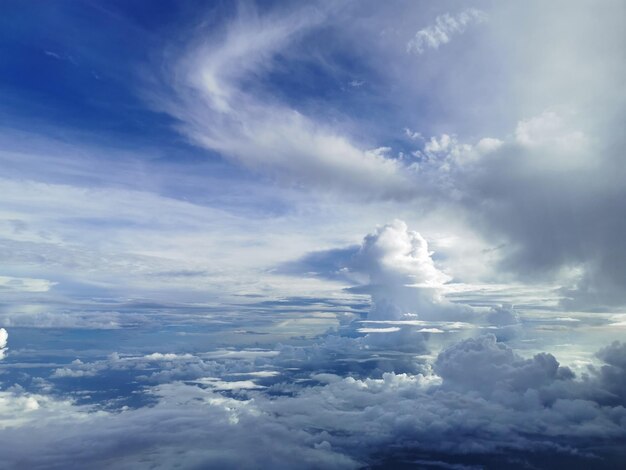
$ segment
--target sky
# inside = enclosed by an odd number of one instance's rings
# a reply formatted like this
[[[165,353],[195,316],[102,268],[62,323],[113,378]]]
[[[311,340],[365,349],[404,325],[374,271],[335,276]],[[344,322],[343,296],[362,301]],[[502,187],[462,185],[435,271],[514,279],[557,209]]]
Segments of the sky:
[[[626,458],[626,167],[624,158],[626,5],[623,1],[355,1],[4,0],[0,24],[0,468],[59,469],[363,468],[473,469],[623,468]]]

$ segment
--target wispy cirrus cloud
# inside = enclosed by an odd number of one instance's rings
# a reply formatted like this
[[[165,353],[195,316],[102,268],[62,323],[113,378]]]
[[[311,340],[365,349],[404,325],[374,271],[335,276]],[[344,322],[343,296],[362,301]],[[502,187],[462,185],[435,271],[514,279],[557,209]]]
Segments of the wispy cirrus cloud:
[[[357,194],[369,198],[409,198],[415,191],[402,162],[358,144],[339,128],[282,102],[270,93],[249,91],[251,81],[258,84],[272,71],[279,56],[298,55],[295,50],[300,40],[323,25],[329,12],[319,8],[305,8],[290,14],[260,14],[245,9],[218,34],[213,34],[209,40],[197,39],[179,54],[181,58],[172,62],[168,81],[171,87],[169,96],[157,93],[155,103],[181,121],[180,129],[196,144],[217,151],[226,158],[255,171],[287,182]]]
[[[467,9],[455,15],[451,15],[447,13],[436,17],[435,23],[424,28],[418,31],[415,35],[407,44],[407,52],[411,53],[420,54],[424,53],[428,49],[437,49],[441,46],[450,42],[453,36],[464,33],[469,26],[486,21],[488,17],[486,13],[480,10],[474,9]]]

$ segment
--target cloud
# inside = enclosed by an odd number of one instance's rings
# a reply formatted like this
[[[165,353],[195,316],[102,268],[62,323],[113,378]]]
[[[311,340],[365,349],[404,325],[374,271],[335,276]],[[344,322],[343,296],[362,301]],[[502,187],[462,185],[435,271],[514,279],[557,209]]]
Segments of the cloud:
[[[368,320],[387,320],[414,319],[441,320],[462,317],[464,309],[448,303],[442,295],[444,286],[451,278],[435,267],[427,241],[417,232],[409,230],[405,222],[397,220],[378,228],[375,232],[365,237],[358,252],[354,256],[351,270],[366,276],[367,284],[354,288],[359,292],[372,295],[373,308],[368,316]]]
[[[0,360],[2,360],[5,356],[7,348],[6,349],[8,338],[8,333],[6,329],[2,328],[0,328]]]
[[[446,285],[452,278],[436,267],[426,240],[417,232],[408,229],[406,223],[400,220],[394,220],[364,237],[360,245],[341,249],[335,249],[311,253],[299,260],[279,267],[285,273],[304,275],[315,275],[351,283],[350,292],[369,295],[371,299],[371,307],[365,320],[350,318],[340,328],[337,335],[330,335],[314,348],[303,349],[288,347],[281,348],[281,356],[286,361],[307,361],[307,367],[322,367],[333,358],[341,357],[347,360],[367,357],[373,350],[384,356],[384,352],[399,351],[416,354],[428,352],[427,341],[430,335],[458,329],[447,324],[451,322],[457,325],[459,320],[476,319],[470,306],[450,303],[444,296]],[[420,366],[408,364],[410,358],[384,358],[394,370],[415,370]],[[369,368],[359,367],[370,373],[382,365],[370,362]],[[367,336],[353,338],[356,332]]]
[[[275,468],[355,468],[375,465],[388,459],[410,456],[440,461],[452,463],[469,458],[480,465],[495,462],[530,465],[549,455],[554,465],[567,463],[571,458],[578,463],[594,462],[598,468],[610,468],[619,458],[620,443],[626,433],[623,385],[626,372],[625,345],[616,342],[598,353],[607,364],[591,370],[580,379],[546,352],[525,360],[490,334],[453,344],[438,355],[432,369],[414,374],[387,372],[376,378],[357,378],[318,372],[311,377],[316,383],[287,380],[262,389],[249,380],[224,381],[216,377],[229,376],[229,366],[199,380],[162,384],[146,391],[155,399],[153,406],[109,412],[17,389],[0,393],[0,410],[5,418],[0,437],[8,450],[2,457],[10,469],[19,463],[34,468],[60,468],[89,462],[90,468],[105,468],[113,462],[117,468],[154,468],[231,466],[257,469],[259,452],[271,446],[272,454],[263,462]],[[32,453],[32,440],[36,441],[38,452]],[[175,360],[168,367],[180,367]]]
[[[411,198],[414,192],[414,186],[400,161],[358,145],[337,127],[284,103],[261,85],[271,72],[277,58],[297,55],[296,47],[301,39],[321,25],[329,13],[321,9],[305,8],[299,11],[282,15],[267,13],[263,15],[244,10],[218,34],[212,33],[208,42],[205,34],[173,63],[169,80],[171,95],[153,98],[155,105],[162,108],[181,121],[180,129],[196,144],[218,152],[225,157],[251,170],[294,184],[298,184],[356,194],[369,199],[384,198]],[[264,91],[254,92],[255,85]]]
[[[603,132],[595,136],[589,134],[574,113],[548,110],[534,117],[519,120],[512,136],[505,139],[484,138],[475,143],[462,143],[454,136],[443,134],[427,141],[422,149],[414,153],[419,160],[414,164],[418,172],[433,183],[433,192],[464,209],[474,227],[499,248],[497,270],[515,275],[522,280],[533,279],[561,283],[562,306],[566,308],[600,310],[624,305],[626,278],[622,268],[626,254],[623,242],[617,235],[625,230],[626,211],[620,201],[626,196],[621,181],[624,176],[612,135],[602,140]]]
[[[438,49],[441,45],[449,43],[454,35],[461,34],[472,24],[478,24],[487,20],[487,13],[474,9],[467,9],[453,16],[447,13],[436,17],[435,24],[429,26],[418,31],[412,39],[407,44],[407,52],[411,53],[422,54],[428,49]]]
[[[494,333],[498,340],[503,341],[511,339],[516,336],[521,332],[521,325],[519,313],[514,309],[512,305],[503,305],[491,307],[490,311],[487,316],[487,322],[493,326],[497,327],[497,331]]]
[[[515,138],[518,143],[525,146],[537,146],[551,144],[558,149],[566,150],[577,150],[585,147],[588,140],[584,133],[578,130],[570,130],[562,116],[554,111],[546,110],[540,115],[518,122],[515,132]]]
[[[279,271],[291,274],[311,274],[333,279],[341,280],[356,284],[348,290],[355,293],[371,295],[373,306],[368,316],[368,320],[398,320],[402,319],[451,320],[461,319],[470,310],[448,303],[443,296],[445,286],[452,278],[437,268],[432,258],[433,253],[429,250],[427,241],[418,232],[410,230],[404,221],[394,220],[366,236],[360,245],[341,249],[334,249],[311,253],[299,260],[279,267]]]
[[[23,278],[7,276],[0,276],[0,291],[29,292],[48,292],[56,283],[45,279]]]
[[[449,348],[439,355],[434,365],[435,372],[442,377],[446,385],[466,391],[471,390],[476,390],[489,395],[497,392],[501,389],[518,393],[522,393],[529,389],[536,389],[551,383],[558,379],[570,380],[575,376],[568,368],[561,368],[553,355],[543,353],[536,355],[531,359],[523,359],[515,354],[513,350],[502,343],[497,343],[495,335],[487,335],[474,339],[468,339]]]
[[[609,403],[626,406],[626,343],[615,342],[597,352],[597,356],[606,363],[600,369],[599,374],[603,389],[609,393],[606,399]]]

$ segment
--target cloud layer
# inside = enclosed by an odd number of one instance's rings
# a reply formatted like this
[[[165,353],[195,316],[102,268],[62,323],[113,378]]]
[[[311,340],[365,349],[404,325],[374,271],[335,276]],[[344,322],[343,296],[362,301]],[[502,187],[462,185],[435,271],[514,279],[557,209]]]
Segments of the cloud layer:
[[[434,373],[412,374],[385,373],[380,379],[357,379],[331,374],[315,374],[318,385],[293,387],[286,377],[271,387],[274,392],[291,391],[273,398],[249,385],[236,396],[225,396],[219,387],[176,382],[157,386],[149,391],[158,400],[154,406],[114,413],[99,412],[35,394],[2,392],[2,410],[8,417],[1,441],[12,450],[3,456],[10,468],[20,462],[32,468],[63,468],[70,463],[88,463],[94,468],[103,468],[114,462],[117,468],[167,468],[177,464],[187,468],[195,466],[213,467],[225,465],[258,469],[258,459],[269,446],[273,454],[263,458],[277,468],[355,468],[403,456],[414,457],[443,453],[453,462],[456,457],[472,455],[476,462],[486,462],[495,455],[514,464],[520,451],[537,455],[550,452],[556,465],[574,458],[582,462],[594,461],[598,468],[610,468],[620,456],[619,443],[625,435],[624,344],[615,343],[598,353],[607,363],[579,379],[551,355],[543,352],[525,360],[490,335],[464,340],[441,352],[434,363]],[[33,454],[25,443],[35,435],[39,451]],[[182,357],[165,366],[192,359]]]

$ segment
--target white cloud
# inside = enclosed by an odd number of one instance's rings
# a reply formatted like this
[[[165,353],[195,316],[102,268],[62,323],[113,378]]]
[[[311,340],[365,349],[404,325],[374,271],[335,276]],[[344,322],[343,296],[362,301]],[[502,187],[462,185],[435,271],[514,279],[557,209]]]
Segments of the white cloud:
[[[386,372],[377,378],[342,377],[332,373],[316,373],[309,376],[322,385],[279,384],[274,387],[272,397],[250,380],[231,382],[212,377],[197,381],[207,388],[180,382],[159,385],[148,391],[156,401],[152,406],[111,412],[96,411],[61,400],[21,391],[0,392],[0,438],[9,450],[2,457],[10,468],[18,463],[35,468],[46,465],[53,468],[89,463],[90,468],[139,468],[212,467],[258,468],[258,453],[270,446],[273,450],[264,463],[276,468],[353,468],[377,462],[370,460],[392,446],[394,452],[437,452],[459,456],[548,451],[556,462],[560,457],[603,452],[593,445],[600,438],[606,446],[618,446],[626,431],[624,375],[626,371],[626,345],[617,342],[598,352],[605,365],[588,369],[587,376],[577,379],[551,355],[544,352],[526,360],[489,335],[456,343],[440,353],[432,369],[420,374]],[[32,452],[32,442],[37,442],[37,453]],[[226,396],[217,390],[237,394]]]
[[[453,16],[447,13],[436,17],[435,24],[429,26],[418,31],[412,39],[407,43],[407,52],[412,53],[420,54],[424,53],[426,49],[437,49],[442,45],[450,42],[453,36],[465,32],[468,26],[486,21],[487,17],[486,13],[475,9],[467,9]]]
[[[371,284],[378,285],[410,285],[418,287],[440,287],[449,280],[449,277],[437,269],[434,264],[426,240],[417,232],[409,230],[405,222],[396,220],[379,228],[375,232],[366,236],[355,258],[358,269],[368,274]]]
[[[467,143],[459,142],[458,138],[454,135],[449,135],[444,133],[439,136],[432,136],[424,145],[423,150],[414,152],[414,155],[425,160],[423,164],[425,167],[432,166],[438,170],[446,172],[470,164],[478,162],[480,158],[497,150],[505,143],[497,138],[482,138],[475,145]]]
[[[423,137],[421,133],[416,131],[414,131],[408,128],[404,128],[404,132],[406,136],[407,137],[412,140],[418,140],[423,139]]]
[[[8,340],[8,333],[6,329],[2,328],[0,328],[0,359],[1,361],[4,357],[6,352],[6,348]]]
[[[427,241],[417,232],[409,230],[404,221],[396,220],[379,228],[373,233],[366,236],[359,250],[354,257],[352,270],[367,277],[367,285],[357,290],[372,295],[373,307],[367,319],[372,320],[429,319],[450,319],[450,315],[455,318],[463,314],[464,308],[450,305],[443,297],[443,287],[451,278],[436,267],[429,251]]]
[[[96,375],[96,371],[92,370],[78,370],[67,368],[58,368],[53,371],[50,377],[53,378],[72,378],[91,377]]]
[[[181,129],[197,144],[214,150],[248,168],[293,183],[357,193],[372,199],[379,198],[410,197],[414,190],[400,162],[357,145],[337,127],[303,113],[266,94],[248,92],[249,84],[243,84],[247,80],[260,81],[272,67],[275,56],[280,52],[291,51],[302,35],[319,25],[325,17],[325,12],[306,8],[294,14],[282,16],[242,14],[228,26],[221,36],[214,35],[209,42],[194,46],[173,66],[171,82],[176,98],[158,98],[157,103],[182,121]]]
[[[186,360],[194,358],[195,356],[188,354],[181,354],[167,353],[165,354],[156,352],[148,355],[144,356],[144,359],[151,361],[163,361],[182,360]]]

